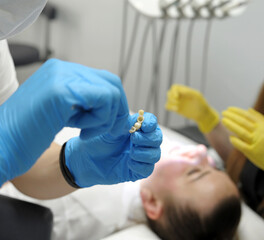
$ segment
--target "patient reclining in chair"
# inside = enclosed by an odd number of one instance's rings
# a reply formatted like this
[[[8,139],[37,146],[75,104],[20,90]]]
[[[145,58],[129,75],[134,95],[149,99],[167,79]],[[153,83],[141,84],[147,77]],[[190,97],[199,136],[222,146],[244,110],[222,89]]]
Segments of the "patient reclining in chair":
[[[51,208],[54,215],[53,239],[100,239],[120,230],[139,223],[147,223],[152,230],[162,239],[196,240],[201,239],[232,239],[239,223],[241,212],[241,206],[239,192],[226,173],[216,169],[212,158],[207,155],[207,149],[202,145],[181,145],[177,143],[165,148],[161,160],[157,163],[151,176],[141,181],[124,183],[110,186],[96,186],[79,190],[67,196],[52,200],[39,200],[31,198],[19,192],[10,184],[2,189],[2,194],[7,194],[11,196],[37,203]]]

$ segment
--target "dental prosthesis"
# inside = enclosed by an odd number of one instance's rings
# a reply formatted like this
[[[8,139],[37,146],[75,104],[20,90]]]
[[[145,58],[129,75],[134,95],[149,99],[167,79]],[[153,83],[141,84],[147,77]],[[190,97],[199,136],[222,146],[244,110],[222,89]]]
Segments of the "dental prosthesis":
[[[138,111],[139,117],[138,115],[137,121],[134,125],[134,127],[133,125],[129,131],[129,133],[133,133],[137,131],[139,129],[140,129],[142,124],[144,120],[144,115],[143,117],[144,113],[144,110],[140,110]]]

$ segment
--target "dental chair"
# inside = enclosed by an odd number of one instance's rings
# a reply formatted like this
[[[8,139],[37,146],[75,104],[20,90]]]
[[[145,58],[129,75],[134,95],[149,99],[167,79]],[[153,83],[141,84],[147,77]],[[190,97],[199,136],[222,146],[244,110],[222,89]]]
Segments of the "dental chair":
[[[21,66],[27,65],[35,63],[42,62],[46,61],[52,53],[51,49],[50,48],[50,25],[52,20],[56,19],[57,15],[57,11],[56,7],[49,3],[47,3],[40,16],[44,18],[45,18],[45,36],[44,49],[40,49],[40,47],[34,46],[26,43],[14,42],[9,42],[9,46],[10,52],[12,56],[16,67]],[[43,55],[42,53],[43,50]]]
[[[51,235],[53,223],[53,215],[50,209],[36,204],[20,200],[6,196],[0,194],[0,239],[7,240],[17,240],[21,239],[34,240],[51,240]]]

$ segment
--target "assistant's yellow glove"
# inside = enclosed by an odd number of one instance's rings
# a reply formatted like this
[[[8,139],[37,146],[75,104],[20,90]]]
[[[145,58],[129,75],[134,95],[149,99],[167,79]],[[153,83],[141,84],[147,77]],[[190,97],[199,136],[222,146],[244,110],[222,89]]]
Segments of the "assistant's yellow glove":
[[[250,161],[258,167],[264,170],[264,116],[258,112],[252,109],[246,110],[234,107],[230,107],[222,113],[223,115],[222,123],[223,123],[225,127],[235,134],[235,136],[230,136],[230,140],[233,146],[243,153]]]
[[[191,88],[181,85],[173,85],[167,93],[167,97],[166,110],[174,111],[180,114],[189,119],[193,120],[197,123],[199,128],[202,133],[207,133],[211,131],[219,122],[219,116],[217,112],[209,105],[203,96],[200,92]]]

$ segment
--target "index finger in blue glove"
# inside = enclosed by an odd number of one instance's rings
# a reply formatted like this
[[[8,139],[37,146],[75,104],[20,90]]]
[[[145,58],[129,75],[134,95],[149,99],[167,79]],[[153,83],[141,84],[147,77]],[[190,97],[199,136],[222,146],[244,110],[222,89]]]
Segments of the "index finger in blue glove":
[[[152,132],[153,131],[157,128],[158,124],[157,117],[154,115],[150,113],[146,112],[143,116],[144,116],[144,120],[141,127],[141,130],[146,133],[148,132]]]
[[[145,163],[149,163],[153,164],[159,161],[159,160],[161,156],[161,150],[159,147],[155,148],[150,148],[134,146],[130,151],[130,155],[131,159],[136,160],[134,161]]]
[[[105,70],[101,70],[98,74],[98,75],[107,80],[113,85],[119,89],[121,96],[120,101],[121,99],[121,105],[120,103],[121,110],[120,108],[119,114],[121,115],[125,114],[129,112],[129,109],[125,92],[120,79],[118,76],[111,73]]]
[[[119,77],[116,75],[112,73],[105,70],[97,70],[98,75],[105,79],[115,86],[119,88],[120,91],[123,90],[122,83]]]
[[[163,137],[161,129],[160,130],[159,125],[154,131],[145,133],[145,132],[138,131],[132,134],[130,139],[132,143],[132,144],[140,146],[149,147],[158,147],[161,145]]]
[[[108,84],[108,86],[100,86],[92,85],[86,82],[80,81],[75,81],[68,84],[68,88],[77,100],[73,101],[72,110],[76,112],[69,120],[69,125],[72,126],[81,128],[92,127],[96,127],[101,125],[109,121],[109,120],[114,121],[116,116],[119,104],[120,98],[120,94],[117,88]]]
[[[138,180],[139,179],[148,177],[153,172],[154,168],[154,164],[144,163],[138,162],[133,160],[129,160],[131,161],[128,161],[128,167],[130,168],[131,172],[131,177],[134,176],[134,180]]]
[[[144,120],[141,126],[141,130],[144,132],[150,132],[154,131],[157,127],[158,124],[156,116],[150,113],[146,112],[145,111],[144,116],[143,114]],[[137,119],[139,115],[137,112],[137,114],[133,114],[130,118],[130,129],[137,121]]]
[[[125,133],[127,131],[124,129],[128,128],[127,132],[129,130],[128,123],[129,113],[129,109],[125,92],[122,85],[121,81],[119,77],[109,72],[104,70],[100,70],[98,73],[98,75],[105,79],[107,79],[110,83],[118,88],[120,92],[120,102],[118,111],[117,118],[111,131],[110,134],[113,136],[121,135]]]

